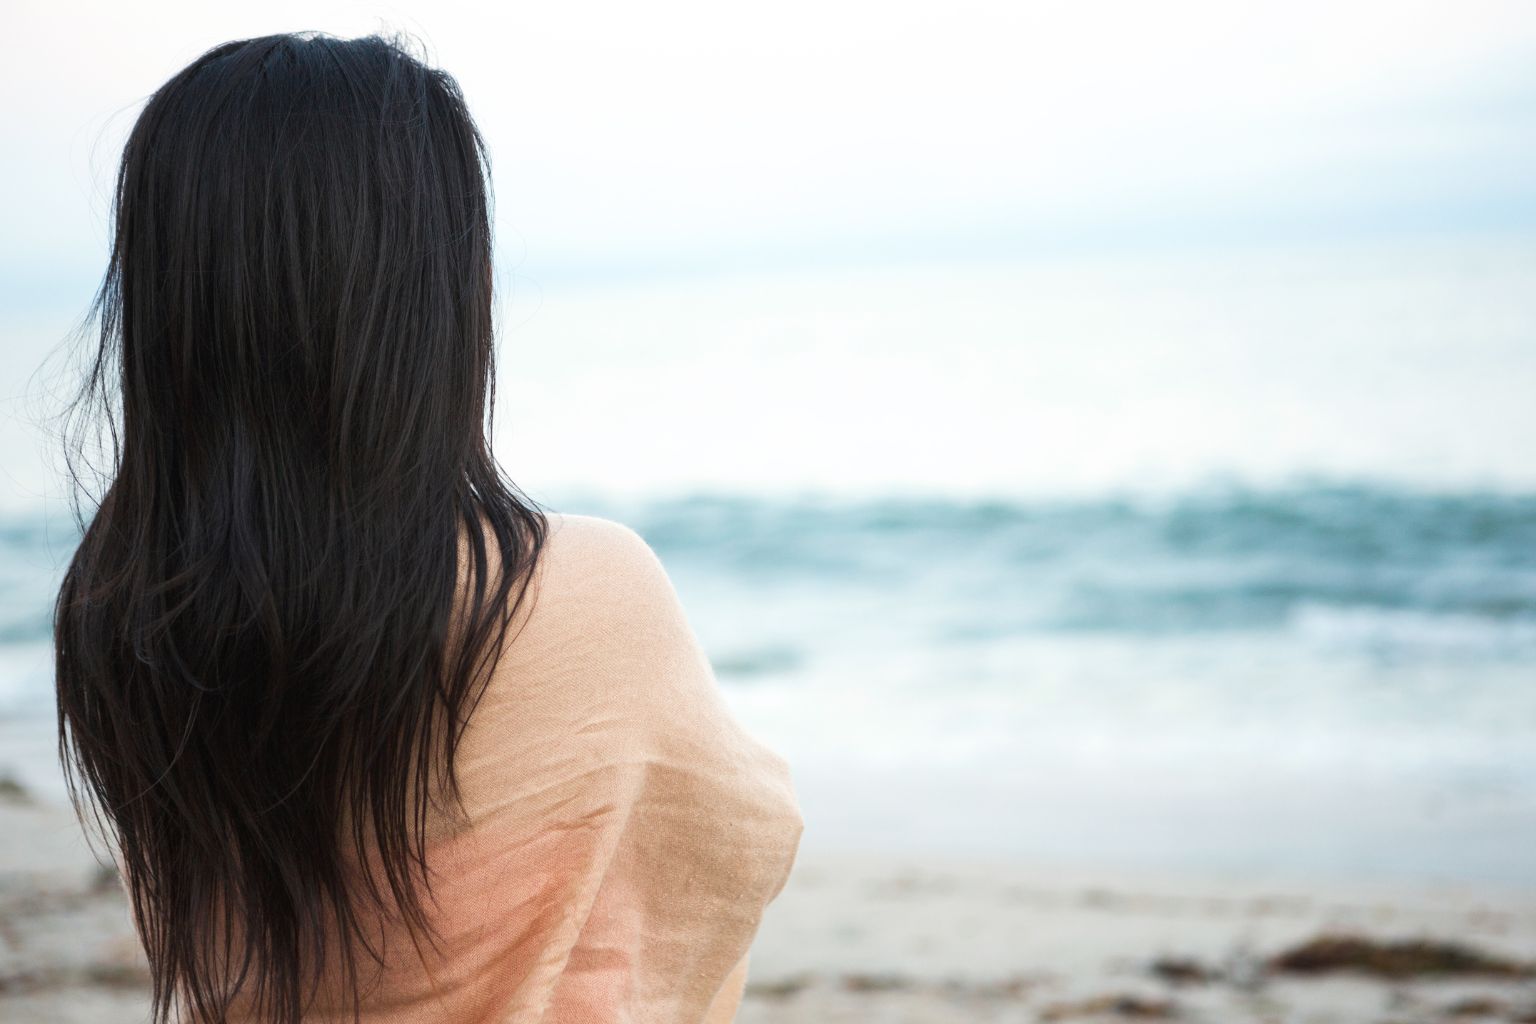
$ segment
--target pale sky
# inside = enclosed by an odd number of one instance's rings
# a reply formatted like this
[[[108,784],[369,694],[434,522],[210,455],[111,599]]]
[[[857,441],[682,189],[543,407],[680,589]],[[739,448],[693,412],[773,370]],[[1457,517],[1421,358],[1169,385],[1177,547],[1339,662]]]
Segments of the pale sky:
[[[0,399],[0,468],[18,505],[49,490],[45,443],[22,415],[34,368],[85,307],[105,262],[110,180],[122,140],[146,95],[212,44],[280,30],[408,31],[461,83],[493,153],[506,370],[503,438],[536,485],[934,487],[1001,489],[1228,471],[1255,476],[1317,470],[1457,481],[1536,481],[1525,447],[1536,313],[1536,7],[1527,0],[1045,3],[786,0],[769,5],[650,3],[55,3],[27,1],[7,7],[12,43],[0,68],[0,339],[9,362]],[[757,283],[734,290],[699,286],[715,270],[743,271]],[[1151,376],[1112,374],[1146,360]]]
[[[753,6],[712,3],[269,3],[237,6],[185,2],[64,4],[28,1],[7,8],[13,43],[0,70],[4,147],[0,298],[13,308],[71,295],[98,270],[106,228],[106,185],[122,138],[143,97],[201,51],[225,39],[309,27],[350,35],[388,26],[413,32],[462,84],[494,152],[503,261],[542,275],[629,273],[734,263],[967,258],[1050,244],[1133,244],[1303,233],[1536,226],[1536,9],[1528,2],[1172,2],[1162,3],[786,2]]]

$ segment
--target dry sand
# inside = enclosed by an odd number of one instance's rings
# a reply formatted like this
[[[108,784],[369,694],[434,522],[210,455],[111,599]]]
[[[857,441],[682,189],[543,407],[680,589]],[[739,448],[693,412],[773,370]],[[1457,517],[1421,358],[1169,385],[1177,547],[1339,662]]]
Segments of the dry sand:
[[[1536,961],[1536,893],[1375,885],[1328,886],[1141,877],[1005,865],[807,854],[768,915],[756,946],[740,1024],[1017,1022],[1056,1021],[1325,1022],[1385,1024],[1536,1021],[1536,981],[1525,968]],[[10,1024],[129,1024],[145,1017],[145,973],[115,878],[96,865],[70,813],[11,793],[0,795],[0,1020]],[[1378,977],[1358,970],[1295,975],[1275,968],[1275,955],[1326,934],[1352,934],[1387,943],[1416,939],[1459,944],[1504,962],[1456,963],[1456,949],[1405,948],[1415,959],[1400,977]]]

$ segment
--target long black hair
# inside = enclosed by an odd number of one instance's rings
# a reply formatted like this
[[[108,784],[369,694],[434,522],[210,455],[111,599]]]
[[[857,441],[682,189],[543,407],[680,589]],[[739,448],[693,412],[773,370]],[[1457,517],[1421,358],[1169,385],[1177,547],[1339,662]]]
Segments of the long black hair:
[[[452,769],[456,743],[526,591],[546,530],[545,516],[504,478],[488,447],[493,375],[491,236],[485,148],[455,81],[393,40],[298,34],[228,42],[199,57],[151,96],[130,133],[117,174],[110,269],[92,308],[98,330],[75,423],[107,424],[104,487],[80,503],[84,534],[60,590],[54,624],[60,745],[78,809],[109,829],[153,974],[153,1020],[222,1021],[237,1004],[269,1022],[295,1024],[337,965],[356,1003],[382,913],[431,939],[427,814],[458,796]]]

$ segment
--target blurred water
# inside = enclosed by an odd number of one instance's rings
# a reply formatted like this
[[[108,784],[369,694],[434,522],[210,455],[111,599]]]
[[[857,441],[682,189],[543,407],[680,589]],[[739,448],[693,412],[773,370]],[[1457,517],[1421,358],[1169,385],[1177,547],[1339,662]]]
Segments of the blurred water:
[[[1247,871],[1535,880],[1536,800],[1536,495],[1419,492],[1319,482],[1270,491],[1218,486],[1169,496],[1088,500],[785,502],[719,499],[614,506],[606,510],[637,525],[666,559],[738,708],[798,765],[816,841],[833,846],[908,847]]]
[[[792,760],[810,824],[806,843],[839,848],[938,850],[1050,860],[1294,874],[1378,874],[1536,883],[1536,586],[1536,494],[1436,491],[1316,481],[1263,489],[1214,485],[1170,494],[1069,499],[767,498],[723,495],[582,502],[569,509],[612,516],[636,526],[666,561],[733,705],[755,731]],[[18,517],[0,526],[0,763],[48,790],[52,749],[46,611],[56,561],[72,536],[66,526]]]
[[[512,270],[503,281],[498,449],[518,481],[559,509],[605,514],[638,527],[667,562],[732,701],[751,727],[792,759],[809,821],[808,846],[954,850],[1041,859],[1253,871],[1536,880],[1536,655],[1536,243],[1514,236],[1070,254],[968,265],[840,267],[547,287]],[[0,417],[2,468],[18,486],[0,500],[0,767],[55,795],[47,621],[52,589],[74,537],[69,523],[40,515],[55,493],[44,470],[24,467],[54,443]],[[6,341],[41,352],[62,330],[0,321]]]

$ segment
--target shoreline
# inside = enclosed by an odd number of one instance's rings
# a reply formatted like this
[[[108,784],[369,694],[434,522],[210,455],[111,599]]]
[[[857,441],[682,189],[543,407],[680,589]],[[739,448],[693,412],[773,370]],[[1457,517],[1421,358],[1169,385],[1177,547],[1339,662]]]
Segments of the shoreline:
[[[807,859],[769,911],[753,955],[755,994],[739,1018],[745,1024],[833,1020],[899,1019],[934,1024],[965,1021],[1010,1021],[1167,1019],[1221,1022],[1536,1021],[1536,892],[1375,882],[1282,885],[1130,873],[1113,874],[993,863],[837,856]],[[1353,948],[1329,937],[1361,939]]]
[[[1441,1022],[1536,1022],[1536,891],[1371,881],[1314,885],[1066,868],[951,857],[875,856],[803,851],[784,891],[769,909],[753,949],[740,1024],[896,1020],[928,1024],[998,1021]],[[0,796],[0,1017],[16,1024],[112,1024],[143,1019],[147,976],[115,876],[94,860],[71,812],[10,791]],[[1328,941],[1337,936],[1356,936],[1357,946]]]

